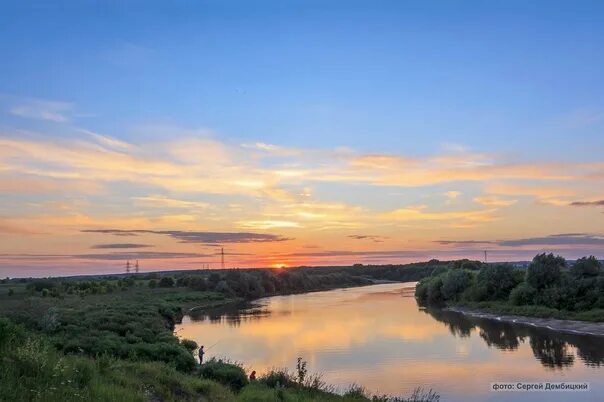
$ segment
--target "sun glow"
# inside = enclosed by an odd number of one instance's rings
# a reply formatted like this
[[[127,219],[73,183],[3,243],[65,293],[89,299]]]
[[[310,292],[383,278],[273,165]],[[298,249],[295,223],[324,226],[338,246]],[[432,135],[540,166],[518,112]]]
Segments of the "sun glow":
[[[288,264],[282,263],[275,263],[270,266],[274,268],[281,269],[288,268],[289,266]]]

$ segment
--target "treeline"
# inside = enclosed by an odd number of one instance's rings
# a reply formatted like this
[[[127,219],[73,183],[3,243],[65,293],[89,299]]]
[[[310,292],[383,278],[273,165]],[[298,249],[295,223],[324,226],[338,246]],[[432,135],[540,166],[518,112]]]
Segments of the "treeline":
[[[600,262],[593,256],[580,258],[571,265],[562,257],[544,253],[535,256],[527,269],[519,269],[507,264],[477,264],[473,266],[455,265],[420,281],[416,289],[416,296],[420,303],[435,304],[466,302],[497,302],[504,305],[541,307],[569,312],[581,312],[604,309],[604,271]],[[603,315],[598,313],[594,317],[600,317]]]
[[[368,285],[377,280],[403,281],[417,281],[436,272],[444,271],[452,262],[432,260],[427,262],[401,265],[360,265],[337,267],[302,267],[283,270],[267,269],[235,269],[225,270],[181,271],[173,273],[150,273],[125,276],[108,276],[97,279],[69,279],[63,278],[21,279],[16,283],[25,283],[27,294],[52,297],[100,295],[126,291],[132,288],[144,286],[151,288],[186,288],[196,291],[209,291],[221,293],[227,296],[251,299],[274,295],[333,289],[333,288]]]

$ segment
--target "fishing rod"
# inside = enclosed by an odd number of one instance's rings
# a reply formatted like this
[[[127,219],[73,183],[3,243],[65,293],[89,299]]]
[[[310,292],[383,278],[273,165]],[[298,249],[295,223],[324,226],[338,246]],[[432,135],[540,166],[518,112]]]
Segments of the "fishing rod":
[[[219,340],[213,344],[206,349],[207,350],[209,350],[219,343],[221,340]]]

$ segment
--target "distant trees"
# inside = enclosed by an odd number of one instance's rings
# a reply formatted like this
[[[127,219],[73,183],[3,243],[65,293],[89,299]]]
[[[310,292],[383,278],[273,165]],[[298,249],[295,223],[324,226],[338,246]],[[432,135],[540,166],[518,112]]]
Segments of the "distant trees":
[[[515,306],[533,305],[568,311],[584,311],[604,308],[604,271],[600,262],[594,256],[579,258],[569,270],[566,261],[563,257],[545,253],[536,255],[526,270],[517,269],[505,264],[483,264],[477,273],[467,260],[450,263],[448,270],[435,269],[430,277],[421,280],[416,287],[416,297],[421,303],[434,304],[459,301],[476,302],[503,301]]]
[[[585,278],[598,276],[602,271],[602,264],[593,256],[579,258],[572,267],[570,271],[575,278]]]

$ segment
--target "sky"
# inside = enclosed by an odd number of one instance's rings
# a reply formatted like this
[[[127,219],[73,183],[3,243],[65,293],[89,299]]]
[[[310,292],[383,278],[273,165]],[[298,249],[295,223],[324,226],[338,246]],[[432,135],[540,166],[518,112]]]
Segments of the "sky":
[[[127,1],[3,2],[0,10],[0,277],[49,276],[124,272],[127,261],[139,261],[141,270],[220,268],[220,251],[224,248],[226,267],[262,267],[390,263],[459,258],[483,259],[487,249],[489,261],[527,260],[539,252],[554,252],[571,259],[592,254],[604,258],[604,79],[604,3],[596,1],[329,1]]]

